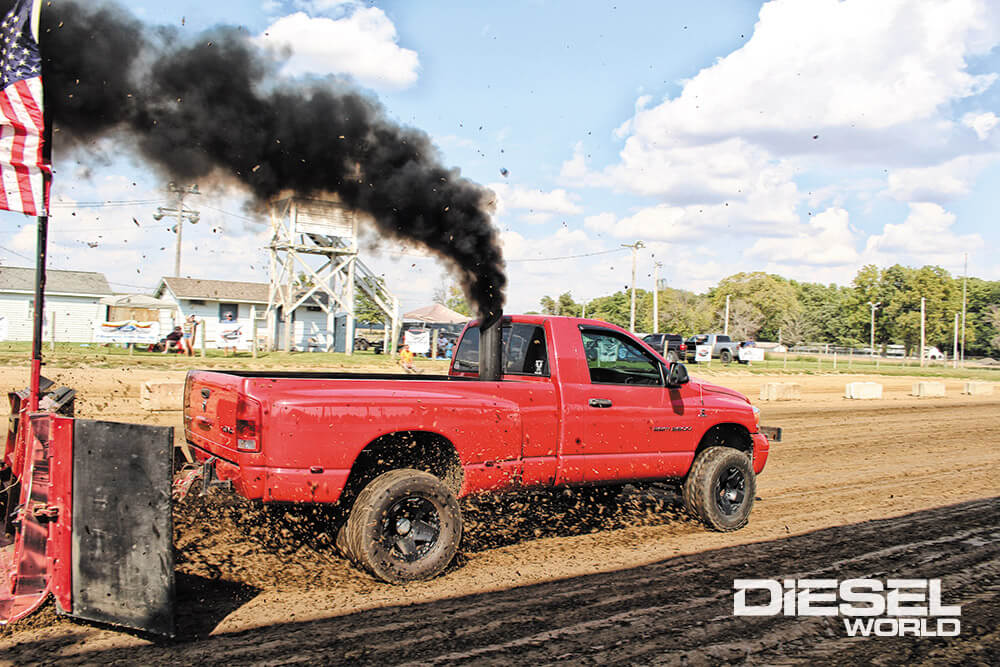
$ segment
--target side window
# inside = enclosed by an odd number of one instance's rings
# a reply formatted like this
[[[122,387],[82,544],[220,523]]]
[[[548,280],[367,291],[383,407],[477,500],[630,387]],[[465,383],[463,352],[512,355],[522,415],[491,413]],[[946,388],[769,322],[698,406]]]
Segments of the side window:
[[[526,324],[515,324],[502,327],[503,366],[505,374],[519,374],[549,376],[549,371],[544,330],[541,326]],[[455,354],[454,371],[478,373],[479,363],[480,330],[474,327],[467,330]]]
[[[478,373],[479,367],[479,353],[480,331],[477,327],[472,327],[467,329],[455,354],[454,370],[461,372],[471,372]]]
[[[602,330],[591,330],[583,329],[581,334],[592,383],[659,385],[663,383],[660,364],[631,340],[614,332]]]
[[[505,373],[545,376],[549,375],[544,329],[540,326],[528,324],[515,324],[511,327],[509,337],[505,335]]]

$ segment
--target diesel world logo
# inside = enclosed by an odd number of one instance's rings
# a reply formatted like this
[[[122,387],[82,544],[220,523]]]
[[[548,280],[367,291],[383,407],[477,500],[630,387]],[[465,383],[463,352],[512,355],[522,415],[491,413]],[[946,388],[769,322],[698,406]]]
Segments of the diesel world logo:
[[[843,616],[847,636],[887,636],[948,637],[960,635],[960,605],[942,605],[941,579],[852,579],[839,582],[833,579],[786,579],[782,581],[770,579],[735,579],[734,584],[734,616]]]

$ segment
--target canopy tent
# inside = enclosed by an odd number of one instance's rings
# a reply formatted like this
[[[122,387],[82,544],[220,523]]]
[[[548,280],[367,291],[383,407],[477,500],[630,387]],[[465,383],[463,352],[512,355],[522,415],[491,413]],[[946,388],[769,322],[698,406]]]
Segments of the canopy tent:
[[[448,308],[442,304],[434,303],[434,304],[413,310],[402,315],[404,320],[417,321],[425,323],[442,324],[464,324],[468,322],[472,319]]]

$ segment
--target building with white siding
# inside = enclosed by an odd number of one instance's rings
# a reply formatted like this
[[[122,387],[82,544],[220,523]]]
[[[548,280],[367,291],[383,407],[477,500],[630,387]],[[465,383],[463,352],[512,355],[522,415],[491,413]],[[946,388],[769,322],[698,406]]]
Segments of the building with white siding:
[[[253,330],[251,311],[257,316],[258,337],[267,336],[270,341],[281,340],[280,331],[268,331],[265,317],[268,303],[268,283],[163,277],[153,296],[176,304],[176,311],[163,311],[161,317],[161,331],[167,332],[193,314],[204,323],[206,343],[209,347],[216,347],[220,322],[226,313],[233,313],[233,319],[243,325],[248,342]],[[316,300],[325,297],[314,295],[293,312],[292,345],[298,350],[325,350],[331,342],[329,336],[339,334],[336,345],[337,351],[343,351],[343,315],[336,318],[335,332],[328,332],[326,314]],[[200,345],[200,331],[195,346]],[[281,327],[280,321],[275,325]]]
[[[106,318],[107,306],[100,304],[100,300],[111,295],[112,291],[104,275],[96,272],[50,270],[46,272],[44,312],[46,318],[45,339],[50,341],[52,317],[55,317],[55,341],[87,343],[92,342],[95,325]],[[0,267],[0,315],[6,322],[6,341],[30,341],[32,337],[35,284],[35,268]]]

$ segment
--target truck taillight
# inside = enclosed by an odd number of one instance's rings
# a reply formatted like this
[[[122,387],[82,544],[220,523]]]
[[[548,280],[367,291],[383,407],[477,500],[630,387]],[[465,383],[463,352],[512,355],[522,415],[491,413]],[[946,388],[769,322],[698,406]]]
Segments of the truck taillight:
[[[687,347],[685,343],[681,342],[679,346],[679,351],[686,351]]]
[[[261,405],[257,400],[240,394],[237,402],[236,419],[236,427],[237,449],[244,451],[258,451],[260,446]]]

